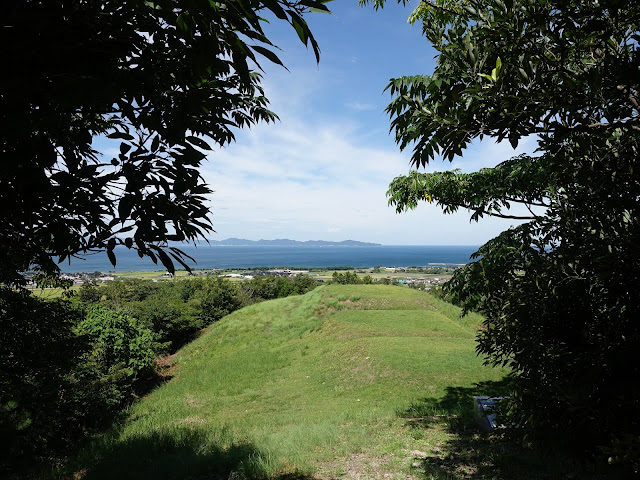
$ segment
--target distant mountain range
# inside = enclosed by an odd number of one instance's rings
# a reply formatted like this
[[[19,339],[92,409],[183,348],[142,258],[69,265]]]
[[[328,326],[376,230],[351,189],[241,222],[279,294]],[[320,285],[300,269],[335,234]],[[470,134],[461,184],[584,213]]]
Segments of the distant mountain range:
[[[245,239],[229,238],[228,239],[219,241],[217,240],[209,240],[211,246],[217,246],[344,246],[363,247],[378,246],[381,244],[350,240],[346,240],[338,242],[318,240],[303,241],[299,241],[287,239],[262,240],[254,241]]]

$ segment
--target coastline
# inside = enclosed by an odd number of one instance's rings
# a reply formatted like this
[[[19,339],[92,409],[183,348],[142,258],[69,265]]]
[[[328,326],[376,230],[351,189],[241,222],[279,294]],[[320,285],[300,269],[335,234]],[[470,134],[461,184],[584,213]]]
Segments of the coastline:
[[[440,246],[436,245],[418,246],[403,245],[359,246],[272,246],[268,245],[250,246],[223,246],[226,248],[214,248],[219,246],[182,246],[183,251],[196,259],[197,263],[187,262],[194,272],[205,270],[222,269],[242,269],[247,270],[263,268],[308,268],[313,269],[341,267],[362,268],[372,268],[376,266],[397,267],[421,266],[426,267],[460,266],[472,261],[470,257],[479,246],[461,245]],[[160,263],[155,264],[148,258],[140,259],[135,252],[122,247],[115,247],[117,265],[113,267],[105,254],[95,254],[83,260],[74,259],[70,264],[66,262],[60,265],[62,273],[95,272],[122,274],[134,272],[164,272],[165,270]]]

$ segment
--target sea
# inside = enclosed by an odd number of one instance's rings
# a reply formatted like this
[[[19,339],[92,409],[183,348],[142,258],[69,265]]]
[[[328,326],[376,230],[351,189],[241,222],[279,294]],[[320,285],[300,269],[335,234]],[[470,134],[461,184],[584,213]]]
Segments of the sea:
[[[194,258],[196,262],[186,261],[192,269],[223,269],[228,268],[249,269],[255,267],[327,267],[348,266],[356,268],[364,268],[377,266],[396,267],[419,266],[462,265],[473,261],[469,258],[480,246],[431,246],[382,245],[378,246],[186,246],[180,247],[184,252]],[[105,253],[90,254],[83,259],[73,259],[60,264],[62,272],[102,272],[165,271],[160,261],[156,266],[149,258],[139,258],[136,252],[123,247],[116,247],[115,251],[117,262],[115,267],[111,265]],[[176,263],[176,269],[182,268]]]

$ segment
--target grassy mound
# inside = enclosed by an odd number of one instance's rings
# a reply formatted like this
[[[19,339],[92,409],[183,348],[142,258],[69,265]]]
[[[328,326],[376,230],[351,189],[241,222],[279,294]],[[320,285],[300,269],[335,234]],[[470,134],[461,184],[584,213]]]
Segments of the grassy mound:
[[[475,331],[480,319],[474,315],[460,319],[459,310],[423,292],[395,287],[358,285],[348,286],[323,286],[305,295],[266,302],[236,311],[211,327],[204,335],[177,353],[171,380],[132,407],[118,426],[88,446],[72,469],[76,478],[92,479],[137,478],[170,479],[203,478],[366,478],[411,478],[424,468],[424,458],[436,455],[452,437],[447,425],[462,413],[466,423],[473,393],[490,393],[506,372],[484,366],[475,353]]]

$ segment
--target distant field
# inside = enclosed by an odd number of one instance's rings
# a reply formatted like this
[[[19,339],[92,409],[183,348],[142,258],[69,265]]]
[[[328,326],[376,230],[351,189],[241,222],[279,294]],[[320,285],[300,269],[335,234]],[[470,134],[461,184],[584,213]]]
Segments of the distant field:
[[[432,273],[411,273],[384,271],[373,274],[372,269],[353,269],[351,270],[340,270],[340,274],[346,271],[359,272],[358,276],[362,277],[369,274],[373,279],[389,277],[393,279],[414,278],[432,278],[437,277],[447,279],[451,278],[451,273],[438,274]],[[162,276],[167,272],[163,271],[133,271],[114,274],[117,278],[124,279],[130,278],[163,280],[172,279]],[[307,274],[312,277],[324,280],[330,280],[335,270],[316,270]],[[189,273],[184,270],[177,270],[174,278],[189,278]],[[223,273],[247,273],[252,269],[229,269]],[[194,275],[199,275],[200,271],[194,269]]]
[[[28,287],[28,290],[35,296],[46,299],[53,299],[62,297],[64,290],[61,288],[42,288]],[[81,287],[75,285],[69,288],[72,291],[76,291]]]
[[[64,473],[86,479],[310,479],[543,478],[529,462],[538,461],[520,454],[514,456],[478,434],[471,420],[472,394],[500,394],[505,371],[484,366],[474,352],[478,315],[460,319],[458,309],[423,292],[389,286],[322,286],[304,296],[290,297],[249,306],[224,318],[173,358],[172,379],[128,410],[120,426],[92,443]]]
[[[155,271],[151,272],[147,271],[119,273],[115,275],[117,279],[136,279],[162,281],[170,281],[190,278],[189,274],[186,270],[176,271],[175,277],[164,277],[165,271]],[[389,278],[394,279],[417,278],[440,278],[443,280],[450,280],[451,274],[410,273],[395,272],[373,273],[366,271],[363,273],[356,273],[361,278],[368,274],[374,279]],[[43,298],[54,299],[62,296],[63,289],[59,288],[45,288],[43,289],[31,287],[28,289],[35,295]],[[331,280],[334,270],[323,270],[321,271],[315,271],[310,274],[312,278],[326,282]],[[226,279],[232,283],[246,281],[243,279],[233,278]],[[239,273],[246,273],[248,270],[230,270],[230,272]],[[81,285],[73,285],[70,290],[77,291]],[[355,272],[357,270],[341,270],[340,273],[347,271]],[[196,271],[196,276],[198,276],[198,271]]]

